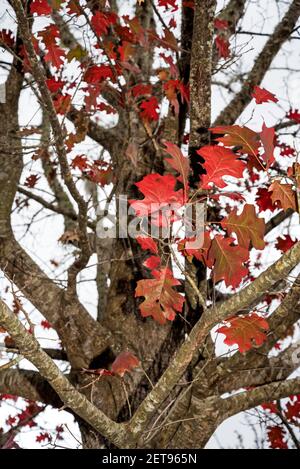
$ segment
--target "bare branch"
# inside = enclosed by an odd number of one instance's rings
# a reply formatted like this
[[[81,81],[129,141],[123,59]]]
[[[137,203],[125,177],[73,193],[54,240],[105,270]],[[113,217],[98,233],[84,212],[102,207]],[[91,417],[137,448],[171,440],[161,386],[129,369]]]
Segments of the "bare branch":
[[[260,84],[269,68],[273,59],[279,51],[283,43],[288,40],[296,24],[300,14],[300,0],[293,0],[287,12],[270,37],[267,41],[263,49],[255,61],[252,69],[246,78],[239,92],[219,115],[213,125],[215,126],[222,125],[232,125],[237,119],[252,99],[251,94],[254,86]]]

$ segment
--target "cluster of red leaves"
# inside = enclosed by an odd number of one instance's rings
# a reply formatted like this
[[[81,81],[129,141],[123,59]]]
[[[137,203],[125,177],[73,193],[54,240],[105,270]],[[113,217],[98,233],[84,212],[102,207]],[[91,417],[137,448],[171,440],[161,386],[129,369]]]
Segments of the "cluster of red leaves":
[[[101,160],[90,162],[85,155],[78,155],[72,160],[71,167],[74,169],[79,169],[84,175],[86,177],[91,181],[102,186],[109,184],[112,180],[112,170],[111,166],[107,163]]]
[[[288,449],[288,441],[287,424],[291,429],[294,425],[299,428],[300,418],[300,395],[294,395],[289,397],[288,401],[281,405],[280,411],[276,402],[264,403],[261,407],[266,411],[272,415],[272,422],[276,421],[276,416],[280,414],[280,417],[277,424],[273,423],[267,426],[267,433],[269,444],[272,449]],[[283,421],[288,423],[283,426]]]
[[[204,263],[211,271],[215,282],[224,281],[227,287],[237,288],[244,279],[254,280],[249,271],[249,254],[251,249],[264,250],[265,222],[260,213],[269,210],[296,208],[296,200],[294,186],[295,173],[299,170],[288,173],[292,183],[282,183],[281,177],[257,189],[256,202],[259,212],[257,216],[255,205],[245,203],[241,211],[236,207],[230,210],[228,216],[223,218],[220,223],[221,233],[209,227],[204,234],[204,243],[200,249],[188,249],[188,240],[178,240],[178,249],[190,260],[194,257]],[[260,172],[266,173],[276,165],[274,153],[277,142],[274,129],[263,124],[261,132],[256,132],[249,128],[237,125],[217,127],[210,129],[211,133],[216,136],[213,144],[200,148],[197,152],[203,159],[201,163],[205,171],[199,183],[199,190],[204,191],[213,199],[231,184],[233,177],[237,184],[245,177],[246,171],[250,173],[252,183],[258,181]],[[129,201],[138,217],[149,218],[150,223],[161,227],[173,223],[176,219],[176,209],[171,212],[169,206],[181,207],[188,201],[190,168],[188,159],[174,143],[165,142],[165,151],[169,156],[165,159],[178,176],[168,175],[150,174],[136,184],[143,195],[143,199]],[[137,240],[143,250],[150,252],[151,256],[144,262],[144,266],[150,270],[153,278],[137,281],[136,296],[145,298],[140,306],[142,316],[151,316],[161,324],[174,319],[175,315],[181,311],[184,299],[174,288],[179,285],[179,281],[173,277],[172,271],[166,266],[162,266],[157,242],[148,236],[141,236]],[[254,312],[229,319],[217,330],[224,335],[226,345],[237,345],[240,352],[245,352],[254,346],[260,347],[267,339],[268,323],[262,316]],[[253,89],[253,94],[256,104],[278,101],[274,94],[258,86]],[[288,237],[277,241],[276,248],[284,252],[295,243]],[[217,31],[226,31],[229,25],[221,20],[216,20],[215,27]],[[242,196],[224,192],[225,195],[233,200],[243,200]],[[144,86],[142,91],[149,92]],[[259,267],[259,260],[255,266]]]
[[[55,70],[47,82],[57,114],[66,115],[72,105],[71,86],[63,81],[62,65],[75,59],[80,63],[84,94],[84,112],[91,113],[95,111],[117,112],[104,101],[102,94],[108,84],[120,106],[129,105],[136,109],[145,129],[151,132],[151,125],[160,119],[161,95],[167,98],[174,112],[178,114],[180,101],[189,104],[189,88],[180,79],[178,68],[172,57],[179,50],[176,38],[171,30],[177,26],[174,17],[169,21],[169,28],[163,27],[160,34],[153,27],[146,30],[142,27],[139,17],[118,16],[107,8],[102,9],[91,9],[90,22],[94,38],[94,46],[99,52],[99,62],[88,61],[81,46],[67,53],[61,46],[60,32],[54,24],[49,25],[32,38],[35,51]],[[232,181],[238,186],[247,175],[254,185],[262,171],[265,175],[276,166],[274,154],[275,146],[280,146],[281,156],[294,156],[295,152],[290,146],[277,143],[274,129],[263,124],[261,132],[237,125],[216,127],[211,129],[212,143],[197,150],[203,171],[198,189],[213,202],[223,195],[235,202],[242,202],[241,210],[235,206],[218,224],[205,230],[203,246],[199,249],[189,249],[188,240],[177,240],[179,249],[191,262],[194,256],[209,268],[215,283],[224,281],[226,287],[237,288],[244,279],[252,280],[249,270],[250,249],[263,250],[265,246],[264,238],[265,224],[261,214],[265,211],[296,209],[295,186],[299,184],[298,170],[294,169],[287,174],[290,183],[278,176],[257,189],[255,206],[244,202],[243,195],[227,191]],[[135,185],[144,197],[137,200],[130,200],[130,204],[137,216],[148,219],[155,227],[167,227],[180,218],[177,211],[189,202],[189,183],[190,167],[189,160],[178,146],[171,142],[165,142],[166,163],[172,168],[172,174],[149,174]],[[151,272],[152,278],[140,280],[137,284],[135,296],[141,298],[140,309],[143,317],[150,316],[162,324],[174,319],[176,314],[182,311],[184,298],[176,289],[181,283],[173,275],[169,265],[164,265],[160,256],[159,243],[152,238],[141,234],[137,239],[141,249],[151,254],[142,264]],[[254,345],[259,346],[266,340],[267,321],[256,313],[228,319],[218,331],[226,336],[225,343],[238,346],[240,352],[245,352]],[[128,72],[138,75],[141,71],[135,60],[136,51],[141,47],[145,53],[155,47],[163,48],[164,52],[158,56],[165,66],[156,72],[162,89],[150,83],[140,83],[122,90],[119,84]],[[101,162],[90,162],[85,155],[77,155],[70,166],[95,183],[102,185],[112,182],[112,168]],[[215,49],[220,58],[227,60],[230,56],[230,24],[220,17],[215,19]],[[127,351],[116,358],[110,370],[97,370],[100,375],[109,374],[123,376],[125,372],[138,366],[138,360]],[[31,15],[48,16],[60,7],[61,0],[31,0],[30,7]],[[251,93],[257,105],[279,101],[274,94],[256,85]],[[173,13],[179,9],[179,0],[158,0],[158,7]],[[68,136],[66,143],[68,151],[86,136],[85,132],[77,132]],[[66,7],[71,15],[82,16],[82,8],[77,1],[70,0]],[[276,242],[276,248],[284,252],[295,242],[288,236]],[[0,35],[0,41],[10,47],[15,43],[11,33],[2,31]],[[20,55],[23,59],[24,70],[29,71],[30,65],[26,50],[21,46]],[[300,113],[296,110],[290,110],[286,117],[296,123],[300,123]],[[24,181],[26,186],[34,189],[39,177],[33,174]],[[135,165],[137,149],[131,144],[126,153]],[[193,8],[194,1],[184,1],[183,6]],[[43,328],[51,327],[47,321],[41,322]]]
[[[214,26],[217,34],[216,36],[215,43],[216,48],[218,52],[219,57],[222,58],[226,59],[230,57],[230,44],[228,39],[229,31],[228,29],[229,27],[228,21],[217,18],[216,18],[214,22]]]

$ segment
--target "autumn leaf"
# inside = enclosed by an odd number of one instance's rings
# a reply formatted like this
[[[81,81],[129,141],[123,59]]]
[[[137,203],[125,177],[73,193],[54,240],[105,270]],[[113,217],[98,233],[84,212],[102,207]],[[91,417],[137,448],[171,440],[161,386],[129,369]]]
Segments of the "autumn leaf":
[[[37,182],[40,178],[41,177],[33,174],[27,177],[24,185],[30,188],[34,188],[35,187]]]
[[[268,426],[267,429],[267,433],[271,448],[274,449],[288,449],[288,446],[284,438],[286,438],[286,435],[283,429],[283,428],[278,425],[273,425],[275,426]]]
[[[296,242],[297,241],[293,241],[291,237],[288,235],[287,235],[283,238],[278,238],[276,245],[275,244],[276,249],[281,250],[279,251],[285,252],[289,250]]]
[[[219,30],[224,30],[228,29],[229,25],[227,20],[223,20],[218,18],[215,18],[214,23],[214,27]]]
[[[157,269],[161,262],[161,258],[157,256],[151,256],[146,259],[146,260],[143,264],[145,267],[152,271],[152,270]]]
[[[296,203],[295,192],[294,192],[291,184],[281,184],[277,179],[270,185],[269,190],[271,193],[271,199],[274,204],[279,203],[279,206],[284,210],[291,208],[296,211]]]
[[[145,317],[152,316],[155,320],[161,324],[165,324],[167,320],[174,320],[176,313],[181,312],[184,301],[184,297],[173,289],[174,286],[180,285],[180,281],[175,279],[170,269],[165,268],[152,272],[155,279],[150,279],[138,280],[135,294],[136,298],[142,296],[146,298],[140,305],[141,316]]]
[[[298,109],[293,110],[291,109],[287,115],[287,118],[291,120],[293,120],[297,123],[300,123],[300,113]]]
[[[13,48],[15,43],[15,39],[13,34],[11,30],[7,30],[4,29],[0,30],[0,44],[4,44],[8,46],[9,48]]]
[[[159,104],[156,97],[153,96],[147,100],[143,101],[140,105],[140,116],[144,119],[148,121],[157,121],[159,117],[158,111],[157,110],[159,106]]]
[[[260,211],[270,210],[275,212],[276,208],[276,207],[273,203],[271,198],[271,194],[267,188],[259,188],[256,195],[256,203],[258,206]]]
[[[222,58],[227,59],[230,55],[230,45],[229,40],[221,36],[217,35],[216,40],[215,38],[215,43],[218,53],[219,57]]]
[[[52,328],[52,326],[50,322],[46,320],[42,320],[40,324],[41,326],[42,327],[47,330]]]
[[[208,129],[214,134],[224,134],[225,136],[216,138],[216,140],[226,146],[233,147],[238,147],[240,152],[248,154],[257,155],[258,150],[259,146],[259,138],[258,134],[246,126],[242,127],[238,125],[233,125],[231,126],[220,126]]]
[[[92,84],[97,84],[102,81],[109,78],[113,78],[113,73],[111,67],[108,65],[103,64],[99,66],[95,65],[90,66],[87,70],[84,75],[84,79],[87,83]]]
[[[77,155],[72,161],[71,166],[73,169],[77,168],[82,171],[88,168],[89,166],[87,159],[87,157],[83,155]]]
[[[179,181],[183,183],[186,192],[188,189],[188,179],[190,168],[189,159],[186,157],[184,157],[179,147],[171,142],[166,142],[163,144],[167,147],[164,151],[171,155],[171,158],[166,158],[166,160],[180,175]]]
[[[255,313],[252,314],[234,317],[225,321],[227,323],[216,331],[225,335],[224,343],[229,346],[233,345],[237,345],[240,352],[243,353],[253,348],[253,345],[260,346],[268,339],[266,333],[269,329],[268,322],[262,317]]]
[[[291,400],[287,403],[286,408],[285,415],[287,419],[295,423],[300,419],[300,395],[295,395],[290,398]]]
[[[61,90],[65,84],[65,82],[61,80],[58,80],[54,78],[50,78],[46,80],[46,84],[50,92],[54,94]]]
[[[240,246],[232,245],[234,239],[230,237],[225,239],[222,235],[216,235],[212,241],[210,249],[209,249],[206,263],[209,267],[213,266],[213,273],[215,282],[224,280],[226,286],[231,286],[235,288],[239,285],[243,278],[248,274],[248,270],[243,263],[249,259],[249,254],[248,250]]]
[[[148,250],[154,254],[157,254],[158,252],[158,248],[156,243],[153,238],[146,236],[139,236],[135,238],[143,250]]]
[[[261,130],[260,136],[262,144],[264,148],[264,154],[261,156],[264,161],[267,165],[267,169],[275,160],[274,155],[274,146],[275,132],[274,128],[270,128],[266,127],[265,123],[263,123],[262,132]]]
[[[171,175],[162,175],[154,173],[146,176],[139,182],[135,184],[144,195],[146,197],[141,200],[128,200],[138,216],[145,217],[152,215],[151,220],[153,223],[159,226],[168,226],[170,222],[176,218],[176,216],[173,212],[184,204],[184,198],[182,188],[178,191],[174,190],[176,183],[176,178]]]
[[[32,14],[36,13],[39,16],[46,15],[50,15],[52,11],[52,9],[49,4],[47,0],[33,0],[30,4],[30,13]]]
[[[105,13],[100,11],[96,11],[96,13],[92,16],[91,20],[91,24],[96,35],[100,37],[107,34],[109,26],[116,23],[117,15],[111,12],[112,13]]]
[[[275,103],[279,101],[278,100],[274,94],[263,88],[261,88],[255,85],[254,90],[251,96],[255,99],[256,103],[256,104],[260,104],[272,101],[273,102]]]
[[[212,184],[216,185],[219,188],[224,188],[227,184],[224,182],[223,178],[227,176],[238,178],[242,177],[245,167],[245,163],[239,160],[235,154],[229,149],[217,145],[213,146],[204,146],[196,152],[205,159],[203,166],[205,169],[207,174],[202,176],[200,186],[203,189],[210,189]]]
[[[56,41],[60,36],[59,29],[54,25],[52,24],[48,26],[42,31],[37,35],[42,38],[46,48],[47,52],[44,57],[44,60],[52,63],[52,65],[58,69],[63,63],[62,57],[65,57],[65,51],[57,45]]]
[[[158,0],[158,5],[161,7],[165,7],[165,9],[167,9],[172,8],[172,12],[176,12],[178,9],[178,3],[177,5],[178,0]]]
[[[111,372],[122,377],[123,377],[125,373],[130,371],[135,368],[139,366],[140,363],[137,357],[130,352],[126,351],[124,351],[119,354],[116,358],[112,364],[111,368]]]
[[[251,243],[254,248],[259,249],[263,249],[265,246],[264,238],[265,228],[265,223],[263,219],[259,218],[256,214],[254,205],[246,204],[243,209],[242,213],[238,216],[236,207],[226,219],[222,220],[221,225],[228,233],[230,235],[234,232],[237,236],[239,246],[248,249],[250,244]]]

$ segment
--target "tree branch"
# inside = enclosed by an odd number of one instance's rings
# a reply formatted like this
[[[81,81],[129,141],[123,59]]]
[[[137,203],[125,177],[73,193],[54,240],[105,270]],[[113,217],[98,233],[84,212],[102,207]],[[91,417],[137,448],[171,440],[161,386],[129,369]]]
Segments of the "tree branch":
[[[289,271],[300,262],[300,243],[298,243],[249,285],[219,306],[206,311],[176,353],[171,363],[151,392],[148,395],[138,409],[129,424],[129,428],[131,432],[135,433],[146,426],[153,414],[165,400],[184,372],[192,359],[195,352],[204,342],[205,339],[214,325],[233,315],[236,312],[249,306],[261,292],[266,292],[275,283],[287,275]]]
[[[279,51],[283,43],[288,39],[296,24],[300,14],[300,0],[293,0],[287,12],[270,37],[267,41],[263,49],[255,61],[252,69],[246,78],[243,85],[238,93],[219,115],[213,125],[214,126],[225,125],[233,125],[237,119],[252,99],[251,94],[254,86],[260,84],[269,68],[273,59]]]
[[[23,356],[29,360],[39,371],[58,395],[65,406],[72,410],[110,441],[118,447],[122,439],[126,438],[124,426],[113,421],[106,416],[102,411],[98,409],[82,394],[76,390],[62,373],[53,361],[41,348],[37,340],[29,333],[26,330],[14,313],[10,311],[6,305],[0,299],[0,323],[12,337]]]
[[[0,372],[0,394],[9,394],[34,401],[41,402],[56,408],[62,407],[63,403],[57,394],[45,379],[37,372],[29,370],[23,370],[9,369]]]

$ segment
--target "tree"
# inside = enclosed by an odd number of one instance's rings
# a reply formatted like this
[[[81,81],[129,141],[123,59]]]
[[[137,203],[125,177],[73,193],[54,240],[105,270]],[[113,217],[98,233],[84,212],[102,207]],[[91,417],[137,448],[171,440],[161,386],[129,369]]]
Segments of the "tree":
[[[80,428],[84,448],[202,448],[225,418],[256,407],[267,421],[266,437],[273,448],[298,447],[300,378],[289,378],[299,365],[295,328],[299,320],[299,279],[300,247],[292,231],[292,223],[298,224],[299,165],[294,145],[299,131],[300,115],[292,101],[290,109],[267,79],[274,60],[287,44],[299,40],[297,23],[300,13],[300,0],[279,3],[279,19],[272,32],[246,30],[244,24],[248,1],[230,0],[219,10],[216,0],[141,0],[119,4],[116,0],[77,2],[73,0],[8,0],[7,5],[14,25],[0,33],[6,94],[1,104],[0,266],[7,286],[0,301],[0,321],[4,361],[0,368],[0,390],[3,404],[14,396],[25,399],[26,409],[9,417],[0,439],[1,447],[16,447],[16,434],[50,406],[71,411]],[[56,249],[65,255],[58,261],[48,257],[47,247],[41,260],[20,237],[20,219],[24,236],[31,230],[40,214],[65,225]],[[103,229],[108,210],[122,225],[120,199],[128,197],[129,224],[138,217],[140,232],[138,237],[105,237]],[[182,208],[201,206],[203,221],[200,244],[197,235],[173,233]],[[250,50],[236,38],[259,35],[265,42],[244,74],[240,65]],[[281,112],[273,127],[244,119],[247,107],[264,114]],[[226,104],[213,123],[211,117],[212,87],[226,92]],[[22,96],[27,95],[36,106],[39,123],[23,122]],[[39,332],[55,330],[62,348],[44,348]],[[98,298],[96,315],[89,310],[89,293],[80,296],[82,285],[95,285]],[[41,242],[56,242],[56,229],[36,233]],[[37,442],[53,441],[53,435],[41,430]],[[215,339],[230,346],[224,355],[219,354]],[[289,77],[294,71],[282,61],[279,68]],[[37,370],[22,368],[25,357]],[[194,229],[197,222],[194,211],[189,226]],[[52,431],[61,439],[62,427]],[[86,273],[95,271],[95,279]]]

